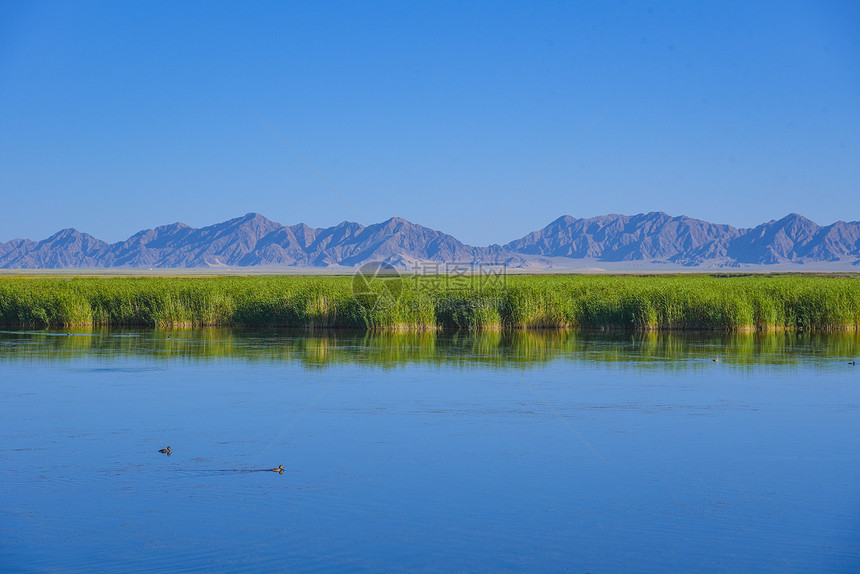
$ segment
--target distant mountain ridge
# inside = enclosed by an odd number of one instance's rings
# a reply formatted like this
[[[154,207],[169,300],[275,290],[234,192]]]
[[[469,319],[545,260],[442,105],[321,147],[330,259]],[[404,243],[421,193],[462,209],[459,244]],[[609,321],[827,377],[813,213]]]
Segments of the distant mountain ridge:
[[[672,217],[660,212],[631,216],[609,215],[586,219],[575,219],[569,216],[563,216],[542,229],[505,245],[506,249],[526,254],[565,257],[578,259],[586,258],[610,261],[653,260],[662,260],[684,264],[694,264],[707,260],[725,259],[726,255],[725,245],[742,234],[739,230],[727,225],[719,225],[686,217]]]
[[[138,232],[124,241],[111,244],[73,229],[65,229],[40,242],[19,238],[0,244],[0,269],[201,268],[254,267],[291,268],[353,268],[370,261],[385,261],[400,269],[411,270],[423,262],[458,262],[508,265],[513,268],[534,269],[564,268],[578,261],[667,263],[689,267],[735,267],[747,265],[803,264],[833,262],[860,266],[860,222],[839,222],[823,227],[795,213],[746,230],[682,216],[675,217],[659,212],[629,216],[616,214],[584,219],[562,216],[542,229],[502,246],[477,247],[464,244],[450,235],[396,217],[367,227],[350,221],[328,228],[313,229],[303,224],[284,226],[255,213],[198,229],[179,222]]]
[[[860,264],[860,222],[839,222],[823,227],[802,216],[793,213],[779,220],[773,220],[750,229],[740,229],[727,225],[715,224],[683,216],[673,217],[659,211],[632,216],[610,215],[586,219],[575,219],[569,216],[563,216],[542,229],[505,245],[505,249],[522,254],[574,258],[589,258],[604,261],[662,261],[688,266],[714,265],[731,266],[744,264],[767,265],[788,263],[843,262]]]
[[[527,258],[493,247],[474,247],[466,245],[449,235],[397,218],[365,227],[357,223],[345,222],[330,228],[315,229],[302,224],[283,226],[254,212],[241,217],[198,229],[179,223],[142,231],[121,242],[110,244],[73,229],[65,229],[40,242],[16,239],[0,245],[0,268],[36,269],[53,268],[196,268],[268,266],[273,267],[355,267],[369,261],[386,261],[400,268],[409,268],[422,261],[492,263],[522,266]]]

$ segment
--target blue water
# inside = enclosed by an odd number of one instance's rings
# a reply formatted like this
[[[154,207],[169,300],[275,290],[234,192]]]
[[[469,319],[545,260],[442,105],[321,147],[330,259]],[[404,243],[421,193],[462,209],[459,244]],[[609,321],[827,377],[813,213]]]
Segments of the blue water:
[[[524,342],[503,337],[433,336],[379,338],[266,333],[137,331],[81,334],[0,333],[0,567],[5,571],[33,572],[271,570],[332,571],[773,572],[860,572],[860,368],[846,364],[859,345],[856,337],[762,339],[532,336]],[[254,472],[284,464],[285,473]],[[171,444],[171,456],[156,452]]]

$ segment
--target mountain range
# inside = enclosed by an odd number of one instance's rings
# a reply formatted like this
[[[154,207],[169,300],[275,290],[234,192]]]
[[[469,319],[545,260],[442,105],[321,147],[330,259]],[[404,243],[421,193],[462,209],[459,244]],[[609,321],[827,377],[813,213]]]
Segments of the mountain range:
[[[539,230],[502,246],[475,247],[463,243],[450,235],[396,217],[367,227],[350,221],[328,228],[312,228],[302,224],[284,226],[255,213],[201,228],[175,223],[136,233],[124,241],[111,244],[74,229],[64,229],[41,241],[16,239],[0,244],[0,269],[97,269],[116,268],[143,269],[202,268],[354,268],[371,261],[384,261],[401,270],[416,269],[420,264],[453,262],[504,265],[516,269],[574,269],[580,264],[650,265],[686,268],[711,268],[784,265],[835,264],[850,268],[860,267],[860,222],[839,222],[823,227],[796,213],[747,229],[680,216],[675,217],[659,212],[629,216],[616,214],[584,219],[563,216]]]

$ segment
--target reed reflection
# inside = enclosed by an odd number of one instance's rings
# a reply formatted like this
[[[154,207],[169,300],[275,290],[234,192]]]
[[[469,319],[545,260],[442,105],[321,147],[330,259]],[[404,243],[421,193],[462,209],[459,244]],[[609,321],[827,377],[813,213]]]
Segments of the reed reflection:
[[[433,364],[441,366],[469,367],[530,368],[561,359],[647,368],[683,369],[709,366],[714,362],[736,366],[796,364],[800,362],[847,367],[860,352],[860,332],[817,333],[780,332],[762,333],[593,333],[552,330],[531,330],[445,333],[425,332],[263,331],[212,328],[188,330],[146,330],[8,331],[0,332],[0,361],[19,360],[55,361],[91,356],[107,359],[133,356],[164,360],[239,360],[298,363],[310,369],[322,369],[337,365],[362,365],[385,368],[396,368],[411,364]]]

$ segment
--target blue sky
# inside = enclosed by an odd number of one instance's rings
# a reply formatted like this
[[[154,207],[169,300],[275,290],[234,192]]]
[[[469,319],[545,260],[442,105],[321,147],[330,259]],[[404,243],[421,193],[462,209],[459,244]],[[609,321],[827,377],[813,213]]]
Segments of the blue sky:
[[[69,226],[113,242],[141,229],[178,221],[199,227],[255,211],[284,224],[334,225],[344,220],[374,223],[397,215],[477,244],[503,243],[540,228],[564,213],[578,217],[658,210],[747,227],[797,211],[822,224],[860,218],[860,4],[854,2],[451,2],[233,3],[0,1],[0,242],[17,237],[40,239]],[[283,142],[294,148],[336,191],[331,190]]]

